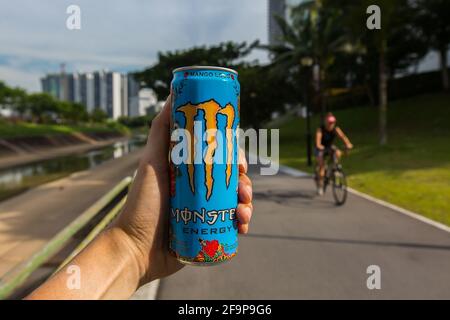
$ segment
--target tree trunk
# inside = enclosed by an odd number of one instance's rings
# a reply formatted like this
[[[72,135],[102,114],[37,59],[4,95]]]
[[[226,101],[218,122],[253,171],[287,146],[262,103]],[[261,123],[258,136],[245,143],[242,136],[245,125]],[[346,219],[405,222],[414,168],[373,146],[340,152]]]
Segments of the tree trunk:
[[[442,75],[442,84],[444,91],[448,91],[449,89],[449,81],[447,65],[447,47],[446,47],[439,49],[440,53],[441,75]]]
[[[375,107],[376,105],[375,96],[374,98],[374,93],[371,86],[370,85],[367,80],[365,80],[364,85],[368,98],[372,107]]]
[[[380,145],[387,145],[387,75],[385,61],[384,46],[382,45],[379,56],[379,141]]]

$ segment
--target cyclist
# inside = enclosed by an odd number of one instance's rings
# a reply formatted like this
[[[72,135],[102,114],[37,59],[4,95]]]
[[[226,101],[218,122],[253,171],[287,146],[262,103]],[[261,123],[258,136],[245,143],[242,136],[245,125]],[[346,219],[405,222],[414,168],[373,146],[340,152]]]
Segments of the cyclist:
[[[334,152],[337,160],[339,160],[342,154],[341,152],[333,143],[336,137],[336,136],[340,138],[344,144],[347,149],[352,149],[353,145],[348,138],[344,133],[336,124],[336,120],[335,116],[331,113],[327,113],[324,120],[324,124],[318,128],[316,132],[315,147],[315,154],[318,166],[318,188],[317,193],[321,196],[324,192],[323,187],[323,183],[325,172],[325,156],[332,156],[333,152]]]

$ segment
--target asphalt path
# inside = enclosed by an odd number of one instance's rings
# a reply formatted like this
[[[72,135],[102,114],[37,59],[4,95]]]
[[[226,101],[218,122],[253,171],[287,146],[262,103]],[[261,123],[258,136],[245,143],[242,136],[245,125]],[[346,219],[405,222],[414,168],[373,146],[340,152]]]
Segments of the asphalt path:
[[[176,274],[161,280],[157,294],[157,299],[438,299],[450,299],[450,233],[351,193],[345,206],[335,207],[330,192],[322,197],[316,196],[312,179],[280,173],[274,176],[261,176],[257,167],[251,167],[250,173],[254,186],[254,212],[249,234],[240,238],[239,253],[232,261],[213,267],[186,267]],[[370,276],[369,284],[380,284],[380,289],[369,289],[367,285]]]

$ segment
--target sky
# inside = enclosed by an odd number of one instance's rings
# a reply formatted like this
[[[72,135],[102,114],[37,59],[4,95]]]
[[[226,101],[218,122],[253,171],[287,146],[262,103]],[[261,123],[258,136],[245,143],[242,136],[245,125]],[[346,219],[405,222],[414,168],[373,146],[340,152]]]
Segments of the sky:
[[[65,63],[67,72],[79,71],[84,72],[105,69],[122,72],[139,70],[156,63],[158,51],[185,49],[193,46],[216,44],[223,41],[250,42],[259,39],[262,43],[267,43],[267,0],[82,0],[0,0],[0,79],[11,86],[19,86],[31,92],[40,90],[40,78],[47,73],[59,72],[61,63]],[[65,12],[70,5],[78,5],[81,10],[81,30],[69,30],[66,26],[66,21],[70,16]],[[262,63],[268,59],[263,51],[255,51],[248,59],[259,59]]]

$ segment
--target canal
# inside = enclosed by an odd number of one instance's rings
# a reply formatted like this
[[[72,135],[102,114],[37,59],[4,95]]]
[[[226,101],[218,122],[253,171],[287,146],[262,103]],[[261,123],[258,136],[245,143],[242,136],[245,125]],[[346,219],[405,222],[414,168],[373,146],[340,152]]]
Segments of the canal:
[[[27,190],[48,182],[56,180],[76,172],[93,168],[109,160],[116,159],[121,157],[141,147],[145,144],[145,137],[137,136],[128,140],[115,143],[107,146],[81,153],[72,154],[59,157],[13,167],[0,170],[0,202],[19,194]]]

